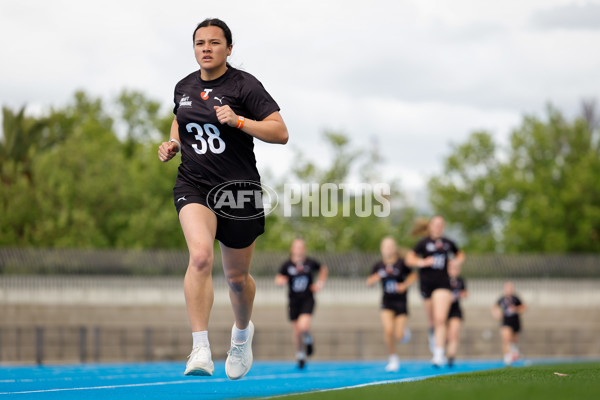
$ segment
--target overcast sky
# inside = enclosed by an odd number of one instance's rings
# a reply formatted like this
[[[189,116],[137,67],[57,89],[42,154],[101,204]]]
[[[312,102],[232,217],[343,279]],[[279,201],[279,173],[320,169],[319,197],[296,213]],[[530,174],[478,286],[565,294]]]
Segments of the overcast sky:
[[[290,132],[289,146],[256,144],[260,170],[282,171],[290,167],[294,145],[320,164],[328,158],[321,135],[326,128],[347,134],[355,146],[367,148],[375,137],[385,160],[383,180],[397,178],[406,191],[419,191],[430,175],[441,172],[443,158],[450,150],[449,144],[461,142],[474,130],[488,129],[502,142],[527,112],[542,115],[549,101],[571,116],[577,113],[582,98],[600,97],[600,2],[561,0],[483,0],[257,1],[200,1],[118,0],[88,1],[6,0],[0,2],[0,104],[15,107],[26,104],[38,112],[68,102],[77,88],[110,100],[123,88],[138,89],[171,108],[174,84],[198,67],[194,59],[191,36],[196,24],[208,16],[224,19],[233,31],[234,49],[230,63],[255,75],[278,102]]]

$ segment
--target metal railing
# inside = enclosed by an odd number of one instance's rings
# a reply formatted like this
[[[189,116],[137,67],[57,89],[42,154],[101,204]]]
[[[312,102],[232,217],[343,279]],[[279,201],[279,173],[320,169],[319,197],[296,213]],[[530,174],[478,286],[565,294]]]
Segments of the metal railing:
[[[106,362],[133,362],[167,360],[178,360],[183,364],[190,350],[189,332],[185,329],[153,327],[138,329],[127,327],[75,326],[50,327],[38,326],[1,326],[0,331],[0,364],[39,364]],[[600,357],[600,344],[592,331],[585,331],[575,328],[559,328],[555,329],[528,329],[520,336],[520,348],[527,357]],[[377,327],[370,329],[364,328],[349,330],[316,329],[314,333],[317,351],[315,359],[336,360],[385,359],[386,353],[381,330]],[[293,360],[294,355],[290,329],[257,329],[253,349],[255,359]],[[459,353],[460,358],[495,358],[501,355],[500,337],[497,331],[474,328],[467,328],[462,331]],[[400,357],[410,359],[425,359],[431,356],[428,349],[426,329],[414,329],[410,343],[398,346]],[[229,343],[229,329],[211,330],[210,336],[213,358],[217,360],[225,358]]]
[[[0,248],[0,275],[109,275],[132,276],[156,276],[183,275],[188,263],[188,252],[183,250],[81,250],[19,248]],[[545,255],[527,254],[514,255],[510,254],[469,254],[463,267],[463,275],[467,278],[573,278],[581,279],[600,278],[600,254]],[[338,254],[324,253],[310,254],[329,267],[332,276],[341,277],[360,277],[368,275],[372,266],[380,257],[378,253],[368,253],[351,252]],[[289,255],[284,252],[272,252],[258,251],[253,255],[252,268],[253,274],[257,276],[272,276]],[[214,271],[222,271],[221,259],[217,248],[214,263]]]

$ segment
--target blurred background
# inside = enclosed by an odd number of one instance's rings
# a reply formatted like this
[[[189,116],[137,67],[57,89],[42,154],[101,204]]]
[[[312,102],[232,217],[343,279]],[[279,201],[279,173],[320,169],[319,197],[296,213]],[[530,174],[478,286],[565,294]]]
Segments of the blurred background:
[[[156,158],[157,145],[168,137],[174,84],[196,68],[190,38],[196,24],[207,17],[220,17],[231,26],[235,42],[231,64],[255,75],[278,102],[291,134],[286,147],[255,143],[262,181],[281,194],[286,183],[390,183],[391,215],[387,218],[301,216],[300,210],[285,218],[280,207],[267,217],[267,232],[259,238],[252,268],[258,282],[255,316],[257,358],[292,359],[291,329],[286,318],[286,293],[271,282],[294,236],[305,237],[310,254],[331,267],[332,279],[319,295],[314,325],[318,358],[329,359],[385,358],[378,308],[380,288],[367,289],[363,282],[377,258],[380,238],[391,234],[406,249],[417,243],[410,233],[416,218],[442,214],[448,222],[447,234],[468,254],[463,273],[470,293],[463,305],[466,315],[460,357],[501,357],[498,326],[489,313],[506,279],[514,280],[517,292],[530,308],[523,318],[522,352],[527,356],[600,356],[600,118],[600,54],[593,51],[600,38],[600,3],[591,1],[506,1],[500,4],[472,1],[360,1],[218,2],[109,1],[94,5],[79,2],[23,0],[0,3],[0,47],[5,55],[0,66],[1,135],[0,140],[0,363],[70,362],[184,359],[192,345],[181,288],[188,255],[171,197],[178,161],[162,164]],[[225,358],[232,318],[218,254],[215,263],[215,301],[210,334],[214,358]],[[425,317],[416,288],[409,293],[411,343],[401,348],[405,357],[428,358]],[[352,205],[366,200],[354,195]]]

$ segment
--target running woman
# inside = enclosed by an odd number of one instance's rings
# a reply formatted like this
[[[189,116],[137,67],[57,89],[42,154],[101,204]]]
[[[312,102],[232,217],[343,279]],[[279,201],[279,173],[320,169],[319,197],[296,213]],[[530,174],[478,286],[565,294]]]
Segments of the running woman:
[[[428,236],[419,241],[412,251],[408,253],[405,261],[407,266],[419,268],[420,288],[424,303],[424,307],[430,324],[434,329],[434,343],[432,364],[437,367],[441,367],[446,361],[444,353],[447,332],[446,323],[451,304],[453,300],[448,273],[448,265],[453,265],[459,270],[466,257],[453,241],[444,237],[445,221],[441,216],[434,216],[428,223]]]
[[[518,341],[518,335],[521,330],[520,318],[520,314],[526,310],[526,306],[522,302],[514,293],[514,283],[509,281],[504,283],[504,294],[492,308],[492,314],[497,320],[501,320],[501,334],[504,362],[506,365],[510,365],[519,358]]]
[[[231,345],[225,365],[226,375],[233,380],[242,378],[250,369],[253,361],[252,344],[254,329],[251,319],[256,284],[249,272],[255,239],[264,232],[264,213],[261,205],[248,201],[232,206],[230,215],[222,211],[223,199],[240,199],[238,195],[260,186],[260,179],[253,150],[253,138],[272,143],[286,144],[289,133],[279,111],[278,105],[255,77],[228,64],[227,59],[233,48],[231,31],[225,23],[218,19],[206,19],[197,26],[193,33],[193,49],[200,68],[177,83],[174,92],[174,118],[170,132],[170,140],[161,144],[158,151],[160,161],[167,162],[181,151],[181,161],[173,193],[175,205],[190,254],[189,262],[184,281],[184,291],[188,315],[192,330],[193,346],[185,370],[185,375],[212,375],[214,370],[208,338],[208,324],[214,296],[212,281],[213,251],[215,239],[219,241],[223,266],[235,319],[232,330]]]
[[[296,239],[291,243],[290,258],[282,264],[275,278],[275,284],[279,286],[288,285],[288,293],[289,303],[288,310],[289,318],[292,323],[294,344],[296,352],[296,358],[300,369],[305,368],[306,358],[312,355],[314,351],[314,341],[310,331],[310,327],[315,304],[314,294],[323,288],[328,276],[328,268],[317,261],[306,256],[306,242],[302,239]],[[317,279],[314,283],[314,275],[318,273]]]
[[[382,283],[383,294],[380,314],[384,332],[384,339],[388,352],[389,358],[385,370],[389,372],[395,372],[399,370],[400,366],[399,358],[396,352],[396,342],[401,342],[404,337],[405,325],[408,313],[407,304],[407,289],[417,280],[417,274],[408,268],[399,254],[396,242],[392,237],[386,237],[381,241],[380,248],[382,259],[373,266],[372,271],[366,282],[367,286],[372,286],[378,281]]]
[[[465,282],[459,275],[459,271],[455,264],[448,265],[448,270],[453,299],[450,309],[447,322],[447,345],[446,350],[448,361],[448,366],[453,367],[460,340],[460,332],[462,324],[463,316],[462,310],[460,306],[460,300],[466,298],[468,295]]]

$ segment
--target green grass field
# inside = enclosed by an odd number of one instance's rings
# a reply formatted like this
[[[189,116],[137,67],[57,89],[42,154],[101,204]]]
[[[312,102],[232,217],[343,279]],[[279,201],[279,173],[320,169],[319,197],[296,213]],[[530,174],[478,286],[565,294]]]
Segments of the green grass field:
[[[293,400],[370,399],[425,400],[429,399],[442,400],[546,400],[563,399],[567,400],[586,399],[600,399],[600,362],[590,362],[588,363],[558,364],[499,369],[489,371],[445,376],[414,382],[371,386],[360,388],[284,396],[282,398]],[[555,372],[568,375],[559,377]]]

